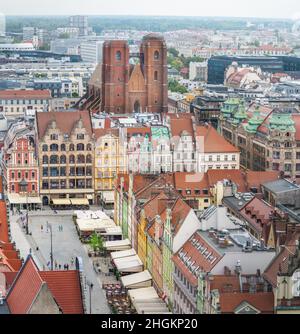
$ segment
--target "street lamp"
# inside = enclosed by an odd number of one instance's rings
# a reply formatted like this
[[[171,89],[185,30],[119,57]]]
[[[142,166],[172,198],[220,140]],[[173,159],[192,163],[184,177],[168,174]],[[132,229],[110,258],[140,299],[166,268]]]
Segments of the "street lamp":
[[[94,284],[91,282],[87,281],[87,285],[89,286],[89,302],[90,310],[90,314],[92,314],[92,301],[91,299],[92,295],[92,291]]]
[[[47,220],[47,228],[51,229],[50,230],[50,259],[51,267],[51,271],[53,271],[53,240],[52,225],[49,224]]]
[[[27,190],[28,186],[28,182],[23,178],[20,182],[19,184],[21,192],[25,192],[26,196],[26,222],[25,226],[26,228],[26,232],[27,236],[29,234],[28,223],[28,192]]]

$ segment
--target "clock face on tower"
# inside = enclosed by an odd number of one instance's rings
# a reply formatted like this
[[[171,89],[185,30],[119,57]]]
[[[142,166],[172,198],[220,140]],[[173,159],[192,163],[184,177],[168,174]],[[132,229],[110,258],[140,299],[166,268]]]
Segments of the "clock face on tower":
[[[300,269],[299,269],[295,271],[292,277],[292,292],[294,297],[300,297]]]

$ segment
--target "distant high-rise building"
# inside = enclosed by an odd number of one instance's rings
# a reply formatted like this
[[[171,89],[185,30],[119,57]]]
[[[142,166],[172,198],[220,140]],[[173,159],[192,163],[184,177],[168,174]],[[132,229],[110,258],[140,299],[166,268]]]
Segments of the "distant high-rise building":
[[[33,27],[23,27],[23,41],[32,41],[33,39],[34,34],[35,36],[35,28]]]
[[[0,37],[4,37],[6,33],[6,22],[4,14],[0,13]]]
[[[69,19],[69,26],[72,27],[79,28],[79,34],[80,36],[84,36],[88,35],[88,20],[87,16],[83,16],[77,15],[75,16],[70,16]]]

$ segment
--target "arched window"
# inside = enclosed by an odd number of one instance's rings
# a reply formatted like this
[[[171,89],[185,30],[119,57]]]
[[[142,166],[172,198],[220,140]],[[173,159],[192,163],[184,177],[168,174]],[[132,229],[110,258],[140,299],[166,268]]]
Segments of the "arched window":
[[[84,144],[80,143],[78,144],[77,145],[77,151],[84,151],[85,147]]]
[[[74,164],[75,162],[75,156],[74,155],[70,155],[69,159],[69,163]]]
[[[87,151],[92,151],[92,145],[91,144],[87,144]]]
[[[48,150],[48,145],[44,144],[42,147],[42,151],[45,152],[49,151]]]
[[[135,101],[134,106],[134,112],[136,113],[140,113],[141,105],[140,107],[140,103],[137,99],[137,101]]]
[[[157,81],[158,79],[158,71],[155,71],[154,74],[154,80]]]
[[[50,158],[50,164],[58,164],[58,162],[59,160],[57,155],[51,155]]]
[[[66,145],[65,144],[61,144],[61,151],[66,151]]]
[[[64,155],[63,154],[60,158],[60,163],[62,164],[66,164],[66,156]]]
[[[79,164],[85,163],[85,156],[83,155],[78,155],[77,158],[77,163],[81,163]]]
[[[43,164],[48,164],[49,158],[48,160],[48,156],[44,155],[46,156],[43,156]]]
[[[74,151],[74,147],[75,149],[74,144],[70,144],[69,149],[69,151]]]
[[[117,51],[116,54],[116,59],[117,61],[121,61],[121,51]]]
[[[160,56],[158,51],[155,51],[154,54],[154,60],[159,60],[159,56]]]
[[[86,158],[86,163],[92,163],[92,157],[89,153]]]
[[[56,144],[51,144],[50,147],[50,151],[55,152],[53,151],[57,152],[58,150],[58,145]]]

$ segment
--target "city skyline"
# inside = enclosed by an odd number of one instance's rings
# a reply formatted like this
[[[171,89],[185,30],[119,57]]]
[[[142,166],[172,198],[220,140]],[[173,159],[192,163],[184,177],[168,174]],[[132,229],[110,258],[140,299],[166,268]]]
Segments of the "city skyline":
[[[183,7],[181,0],[166,1],[162,3],[157,0],[154,0],[150,3],[142,2],[135,0],[129,0],[125,2],[120,0],[114,0],[110,2],[90,0],[86,4],[81,0],[76,0],[72,1],[68,0],[59,3],[59,7],[54,5],[59,1],[44,2],[42,6],[38,0],[29,0],[25,2],[20,0],[14,0],[14,1],[3,3],[0,8],[0,12],[6,15],[74,15],[78,14],[85,15],[126,15],[165,16],[181,16],[186,17],[190,16],[199,17],[228,17],[261,18],[288,19],[300,19],[300,3],[296,0],[286,0],[283,7],[281,2],[275,4],[270,0],[263,1],[263,3],[256,0],[251,1],[247,0],[240,1],[234,0],[228,0],[226,3],[218,0],[212,1],[204,5],[194,0],[186,0]]]

